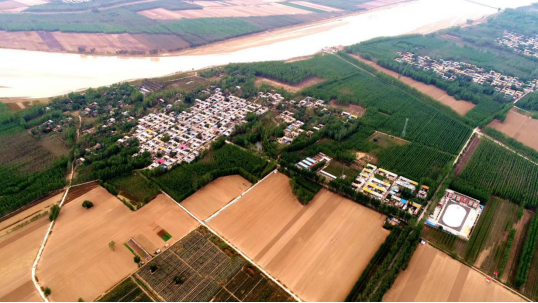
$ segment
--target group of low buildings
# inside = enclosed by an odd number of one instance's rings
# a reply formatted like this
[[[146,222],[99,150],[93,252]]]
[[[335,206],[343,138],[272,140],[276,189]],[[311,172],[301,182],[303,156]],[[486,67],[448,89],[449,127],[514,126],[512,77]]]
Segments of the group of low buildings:
[[[225,96],[219,88],[215,88],[209,98],[202,100],[196,99],[189,112],[184,111],[180,113],[170,112],[152,113],[139,120],[135,132],[132,136],[138,140],[140,152],[150,152],[154,161],[149,167],[150,169],[160,166],[167,168],[183,162],[191,163],[203,150],[208,148],[210,144],[221,136],[230,136],[237,125],[246,122],[247,113],[252,112],[258,115],[268,112],[268,108],[261,105],[249,102],[244,99],[231,95]],[[130,138],[123,138],[124,142]]]
[[[284,111],[276,117],[281,123],[288,124],[284,130],[284,136],[277,139],[278,143],[285,145],[290,144],[297,137],[304,133],[307,135],[312,135],[316,131],[321,130],[324,126],[322,123],[312,127],[310,130],[303,130],[304,122],[298,120],[293,117],[293,113],[289,111]]]
[[[496,40],[499,45],[505,46],[516,52],[527,56],[532,57],[538,58],[538,36],[530,37],[525,36],[525,35],[507,31],[505,31],[502,38],[499,38]]]
[[[398,52],[399,57],[396,58],[395,61],[408,64],[424,70],[431,70],[444,80],[453,81],[458,78],[465,77],[470,77],[474,83],[485,85],[491,85],[495,91],[503,94],[511,98],[516,101],[520,99],[528,93],[538,89],[538,79],[533,79],[532,81],[524,82],[517,77],[507,76],[493,70],[488,71],[475,65],[463,62],[439,59],[438,61],[427,56],[419,56],[409,52]]]
[[[325,163],[324,167],[328,166],[332,160],[332,158],[320,152],[316,155],[312,157],[307,157],[295,164],[295,166],[296,166],[302,169],[306,169],[311,170],[312,168],[320,163]],[[320,168],[321,170],[324,168]]]
[[[402,191],[407,190],[411,193],[413,198],[424,200],[427,198],[429,190],[428,186],[423,185],[418,188],[419,184],[417,182],[378,167],[372,164],[367,164],[362,170],[351,186],[357,191],[368,195],[371,197],[388,204],[393,205],[414,215],[418,214],[423,206],[415,201],[402,197]]]

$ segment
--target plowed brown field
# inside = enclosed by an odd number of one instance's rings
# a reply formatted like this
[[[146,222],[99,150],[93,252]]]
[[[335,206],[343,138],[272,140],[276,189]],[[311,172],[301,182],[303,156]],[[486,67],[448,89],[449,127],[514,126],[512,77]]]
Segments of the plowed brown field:
[[[251,186],[251,183],[238,175],[232,175],[219,178],[197,191],[197,192],[180,203],[200,219],[204,220],[220,209],[232,200],[239,196]]]
[[[380,214],[324,189],[320,191],[308,206],[302,206],[292,193],[288,177],[282,174],[272,174],[238,201],[209,222],[210,226],[236,246],[305,301],[343,301],[366,266],[389,233],[381,227],[386,216]]]
[[[52,291],[50,299],[54,301],[76,301],[79,297],[87,301],[93,300],[137,269],[132,253],[122,244],[133,238],[152,254],[156,248],[164,247],[165,243],[157,234],[162,228],[173,236],[171,242],[175,242],[195,228],[199,224],[165,195],[160,195],[136,212],[132,212],[116,198],[101,187],[97,187],[63,207],[49,239],[38,268],[37,275],[41,285],[49,287]],[[88,210],[80,206],[85,199],[94,202],[94,207]],[[115,241],[115,252],[109,248],[109,241]]]
[[[500,122],[499,120],[495,120],[488,125],[493,128],[494,128],[508,136],[513,138],[522,143],[538,151],[538,137],[537,133],[538,127],[538,120],[532,118],[527,116],[520,113],[515,109],[511,109],[508,113],[506,118],[504,122]]]
[[[413,302],[463,302],[467,301],[476,302],[500,302],[525,301],[520,297],[493,281],[488,283],[485,276],[469,267],[455,260],[446,254],[429,245],[419,245],[411,260],[407,269],[399,275],[393,286],[384,297],[382,301]]]

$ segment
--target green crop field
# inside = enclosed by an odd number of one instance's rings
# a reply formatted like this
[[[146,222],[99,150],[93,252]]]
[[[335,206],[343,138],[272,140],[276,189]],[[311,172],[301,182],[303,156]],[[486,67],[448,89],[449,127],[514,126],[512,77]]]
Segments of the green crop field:
[[[232,145],[226,144],[223,147],[211,152],[198,162],[191,164],[183,164],[160,176],[154,179],[164,190],[178,201],[181,201],[214,179],[224,175],[237,174],[241,174],[254,184],[258,178],[269,164],[266,160]]]
[[[99,299],[100,302],[153,302],[154,300],[146,294],[138,284],[130,277],[128,278],[115,287]]]
[[[141,175],[137,174],[123,177],[116,178],[109,181],[115,187],[119,194],[124,196],[129,199],[135,202],[146,203],[150,202],[158,193],[159,195],[159,190],[154,184],[147,180]]]
[[[46,195],[50,192],[62,188],[65,184],[65,177],[68,161],[66,157],[69,151],[61,140],[55,144],[50,134],[41,139],[28,133],[26,129],[36,126],[49,119],[62,118],[61,114],[55,111],[45,115],[42,107],[38,106],[11,113],[3,103],[0,107],[0,177],[0,217]]]

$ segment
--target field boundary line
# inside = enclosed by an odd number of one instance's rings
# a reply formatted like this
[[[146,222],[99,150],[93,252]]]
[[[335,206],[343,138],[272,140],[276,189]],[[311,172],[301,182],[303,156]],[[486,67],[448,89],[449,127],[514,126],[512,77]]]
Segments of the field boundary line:
[[[432,242],[427,240],[427,244],[431,246],[449,256],[455,260],[467,266],[486,277],[490,278],[496,283],[503,287],[514,294],[515,294],[520,297],[529,302],[534,302],[534,301],[528,298],[516,290],[511,288],[501,281],[496,278],[489,275],[473,265],[469,264],[458,257],[459,258],[453,258],[450,253],[443,249],[438,246]]]
[[[257,186],[272,174],[276,173],[279,169],[275,169],[268,174],[262,179],[257,182],[257,183],[253,185],[248,189],[244,192],[234,199],[217,211],[211,215],[211,216],[204,220],[204,222],[208,222],[218,215],[230,206],[234,204],[239,200],[246,194],[251,190]]]
[[[175,200],[165,192],[161,190],[161,192],[177,204],[181,208],[202,225],[215,235],[221,238],[225,243],[231,247],[246,260],[253,265],[259,270],[268,278],[280,287],[285,291],[297,301],[302,302],[304,301],[286,287],[279,281],[271,275],[264,269],[250,258],[224,237],[217,232],[203,221],[197,217],[185,207]],[[258,184],[266,178],[267,176],[257,183]]]
[[[94,181],[90,181],[78,184],[71,186],[71,188],[76,187],[82,186],[85,185],[92,183],[99,182],[99,180],[92,180]]]
[[[46,234],[35,259],[32,268],[32,280],[40,295],[44,301],[45,302],[49,302],[48,298],[46,297],[37,280],[36,274],[37,266],[40,260],[46,244],[51,233],[53,227],[56,221],[56,219],[50,223],[50,224]],[[59,205],[61,211],[61,208],[64,203],[70,188],[67,188],[67,189]]]
[[[467,150],[467,148],[471,143],[473,139],[475,134],[479,134],[480,132],[477,127],[473,131],[473,132],[463,147],[463,148],[458,155],[458,156],[454,162],[454,165],[451,166],[456,166],[461,157],[464,155]]]

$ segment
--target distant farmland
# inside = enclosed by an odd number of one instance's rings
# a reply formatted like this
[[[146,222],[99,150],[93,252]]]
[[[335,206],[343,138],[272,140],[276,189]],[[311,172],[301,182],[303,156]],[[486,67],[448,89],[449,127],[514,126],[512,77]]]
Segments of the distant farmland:
[[[24,1],[12,1],[0,2],[0,47],[33,50],[104,54],[154,55],[159,53],[170,52],[249,34],[292,25],[296,25],[342,15],[360,9],[350,3],[345,10],[303,1],[287,5],[256,0],[246,2],[238,0],[216,1],[194,1],[134,0],[94,1],[72,4],[46,0]]]

